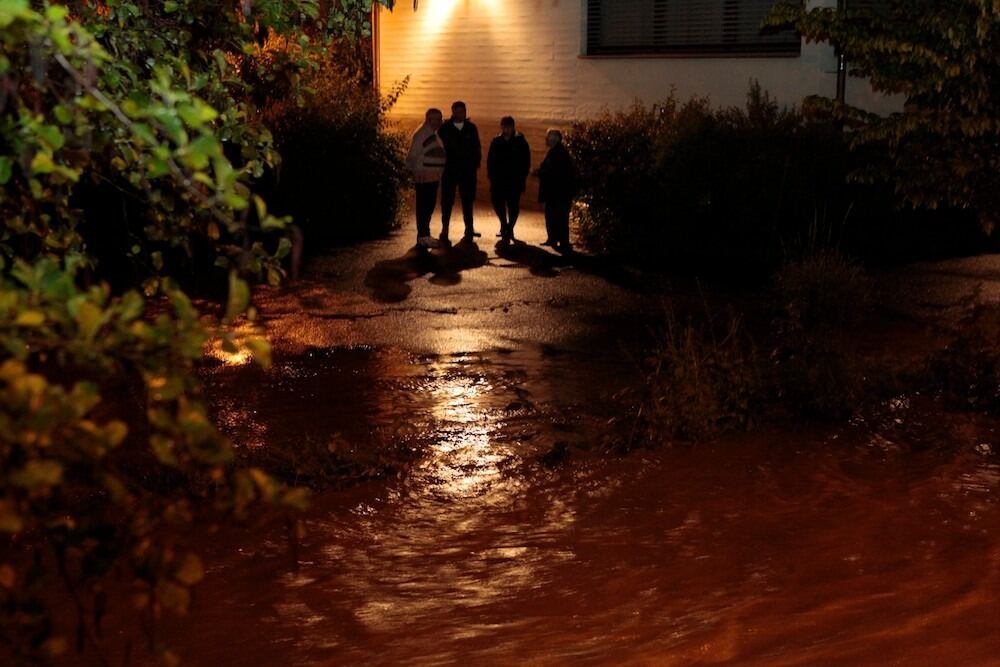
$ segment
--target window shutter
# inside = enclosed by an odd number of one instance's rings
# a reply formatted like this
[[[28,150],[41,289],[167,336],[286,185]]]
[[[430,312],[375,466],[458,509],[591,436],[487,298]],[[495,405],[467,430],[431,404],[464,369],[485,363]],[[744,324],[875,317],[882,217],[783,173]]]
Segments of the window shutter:
[[[800,47],[800,37],[792,31],[761,32],[761,24],[778,0],[588,0],[587,25],[587,53],[591,55],[634,54],[798,54]]]

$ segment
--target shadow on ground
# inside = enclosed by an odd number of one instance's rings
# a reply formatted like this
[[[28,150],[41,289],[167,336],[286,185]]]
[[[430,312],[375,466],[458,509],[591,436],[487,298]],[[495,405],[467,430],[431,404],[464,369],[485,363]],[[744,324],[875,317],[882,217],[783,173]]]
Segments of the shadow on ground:
[[[428,252],[417,247],[410,248],[402,257],[378,262],[368,273],[365,280],[365,286],[372,290],[372,299],[379,302],[388,303],[401,302],[409,296],[412,290],[411,281],[430,273],[430,283],[437,285],[449,286],[461,283],[461,271],[482,267],[488,263],[488,255],[478,247],[474,241],[464,240],[453,246]]]
[[[618,286],[635,290],[641,287],[640,281],[621,265],[606,257],[577,253],[555,254],[539,247],[518,240],[508,244],[497,244],[496,254],[503,259],[527,267],[532,275],[549,278],[558,276],[563,268],[572,268],[583,273],[599,277]]]

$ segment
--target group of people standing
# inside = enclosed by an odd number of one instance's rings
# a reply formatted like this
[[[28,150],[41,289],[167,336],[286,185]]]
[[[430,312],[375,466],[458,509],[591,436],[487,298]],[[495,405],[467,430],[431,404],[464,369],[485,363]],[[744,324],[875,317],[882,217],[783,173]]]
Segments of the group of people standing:
[[[456,193],[461,201],[464,224],[464,240],[470,241],[482,235],[475,230],[474,209],[479,171],[482,161],[482,147],[477,126],[468,118],[466,105],[461,101],[453,103],[451,117],[445,122],[441,110],[432,108],[426,112],[424,124],[415,132],[406,163],[413,175],[416,196],[417,247],[428,250],[449,243],[449,229]],[[520,213],[520,204],[531,170],[531,150],[526,138],[517,131],[514,118],[507,116],[500,120],[500,134],[493,139],[488,149],[487,167],[492,203],[500,224],[498,236],[502,245],[515,241],[514,229]],[[575,171],[570,155],[564,146],[562,132],[549,129],[546,140],[548,151],[536,174],[539,179],[539,199],[545,206],[545,219],[548,238],[544,244],[563,252],[570,252],[569,220],[575,189]],[[441,234],[436,240],[431,234],[431,223],[440,190],[441,202]]]

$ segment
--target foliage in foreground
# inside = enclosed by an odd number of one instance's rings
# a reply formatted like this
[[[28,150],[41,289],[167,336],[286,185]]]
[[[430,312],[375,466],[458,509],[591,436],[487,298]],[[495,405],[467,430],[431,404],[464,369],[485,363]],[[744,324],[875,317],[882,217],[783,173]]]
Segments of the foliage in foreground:
[[[877,12],[868,7],[841,11],[828,7],[806,7],[806,3],[778,3],[770,23],[794,27],[809,41],[822,41],[837,45],[847,54],[853,74],[868,78],[875,90],[904,96],[904,110],[884,118],[853,107],[840,108],[833,100],[815,97],[806,101],[811,108],[824,110],[849,123],[854,147],[864,147],[873,158],[854,174],[861,180],[890,182],[901,199],[912,206],[968,208],[978,213],[985,224],[995,225],[1000,218],[1000,53],[1000,6],[993,0],[890,0]]]
[[[18,261],[0,285],[0,330],[9,358],[0,364],[0,530],[11,536],[9,560],[0,565],[0,637],[15,656],[27,657],[39,650],[51,656],[66,648],[65,637],[54,633],[39,595],[60,588],[77,607],[80,640],[96,643],[106,598],[101,580],[112,572],[133,582],[137,611],[153,620],[164,610],[185,611],[192,587],[202,576],[201,559],[183,548],[183,527],[208,507],[241,516],[259,499],[300,510],[307,498],[301,490],[281,488],[260,470],[231,468],[233,449],[208,418],[193,368],[210,338],[217,336],[230,348],[245,346],[266,363],[267,349],[261,341],[236,339],[216,325],[203,321],[186,296],[165,280],[158,295],[168,302],[156,313],[138,291],[112,297],[105,285],[79,289],[73,266],[45,259],[31,265]]]
[[[281,232],[289,220],[272,215],[256,190],[258,179],[280,163],[271,134],[256,109],[265,89],[305,100],[300,74],[345,30],[365,28],[362,18],[372,0],[217,2],[186,0],[160,3],[0,0],[0,365],[0,661],[31,662],[66,650],[71,630],[57,624],[48,603],[55,596],[74,606],[77,644],[102,663],[100,629],[107,602],[105,584],[113,572],[135,589],[134,603],[148,630],[164,610],[183,612],[203,568],[183,544],[193,520],[246,516],[260,500],[286,511],[302,508],[306,492],[277,484],[265,471],[234,467],[232,446],[208,418],[194,367],[213,340],[232,353],[244,346],[263,365],[270,355],[266,342],[226,332],[236,317],[253,317],[249,283],[258,280],[279,283],[289,243]],[[200,314],[177,284],[206,263],[216,269],[196,276],[218,282],[229,295],[221,319]],[[289,46],[277,54],[265,49],[272,37]],[[167,663],[176,660],[163,646],[152,647]],[[127,256],[131,272],[122,279],[119,257]]]

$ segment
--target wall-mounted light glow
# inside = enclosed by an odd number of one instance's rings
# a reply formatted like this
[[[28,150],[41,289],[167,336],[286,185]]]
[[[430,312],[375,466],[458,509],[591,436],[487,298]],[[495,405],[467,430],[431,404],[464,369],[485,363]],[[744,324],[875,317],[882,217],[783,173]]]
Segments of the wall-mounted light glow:
[[[444,28],[447,20],[461,0],[424,0],[420,5],[420,13],[425,13],[423,22],[427,30],[436,32]]]
[[[420,9],[420,13],[426,13],[425,24],[427,28],[435,31],[440,30],[459,4],[464,4],[473,11],[484,11],[492,17],[496,16],[500,11],[502,0],[421,0],[414,3],[414,10]]]

